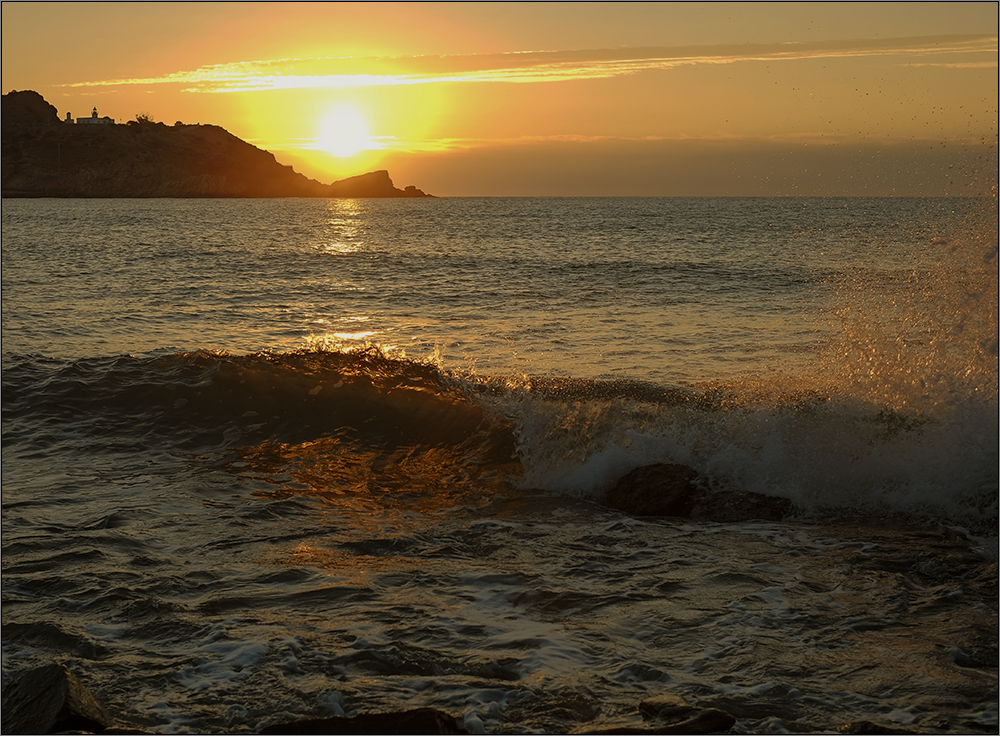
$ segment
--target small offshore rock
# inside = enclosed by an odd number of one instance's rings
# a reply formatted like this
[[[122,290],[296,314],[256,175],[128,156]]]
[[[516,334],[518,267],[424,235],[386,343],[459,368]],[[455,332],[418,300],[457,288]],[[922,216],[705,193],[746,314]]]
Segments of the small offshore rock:
[[[727,523],[753,520],[780,521],[795,510],[790,500],[746,491],[717,489],[708,491],[698,483],[698,473],[688,466],[677,464],[656,464],[638,468],[623,476],[608,493],[605,500],[609,505],[631,514],[651,516],[669,516]]]
[[[706,492],[697,497],[691,512],[691,518],[726,523],[740,522],[752,520],[780,521],[794,512],[794,506],[789,499],[769,496],[752,492],[728,490]]]
[[[460,725],[456,717],[445,712],[430,708],[421,708],[407,711],[383,713],[367,713],[349,717],[341,716],[319,719],[313,719],[268,725],[260,730],[260,734],[468,734],[467,730]]]
[[[637,468],[620,479],[607,495],[606,500],[609,505],[632,514],[644,515],[688,517],[693,507],[696,489],[692,483],[698,478],[698,473],[686,465],[672,464],[658,464]]]
[[[83,684],[62,664],[53,663],[26,671],[3,688],[2,699],[2,734],[46,734],[76,731],[101,733],[113,724],[101,705]]]

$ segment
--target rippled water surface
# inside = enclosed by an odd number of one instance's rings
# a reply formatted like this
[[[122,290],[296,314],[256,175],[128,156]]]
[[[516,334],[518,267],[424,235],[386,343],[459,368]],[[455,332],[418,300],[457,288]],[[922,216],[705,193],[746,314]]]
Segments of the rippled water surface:
[[[65,661],[122,722],[166,732],[252,731],[287,720],[430,706],[450,712],[472,732],[560,732],[643,725],[639,701],[666,694],[734,716],[733,732],[816,732],[863,720],[922,732],[997,732],[997,312],[996,201],[954,199],[430,199],[399,201],[237,200],[5,200],[3,204],[3,681],[40,662]],[[717,522],[634,516],[604,505],[604,493],[633,468],[663,462],[688,464],[711,491],[738,490],[788,498],[797,512],[783,522]]]
[[[716,379],[811,348],[843,272],[876,268],[889,279],[912,268],[915,256],[962,225],[971,205],[964,200],[589,199],[458,199],[409,201],[359,200],[8,200],[4,206],[4,351],[72,358],[173,349],[239,351],[298,349],[312,336],[338,348],[366,342],[399,347],[417,359],[439,354],[450,367],[473,363],[483,370],[590,376],[611,375],[667,381]]]

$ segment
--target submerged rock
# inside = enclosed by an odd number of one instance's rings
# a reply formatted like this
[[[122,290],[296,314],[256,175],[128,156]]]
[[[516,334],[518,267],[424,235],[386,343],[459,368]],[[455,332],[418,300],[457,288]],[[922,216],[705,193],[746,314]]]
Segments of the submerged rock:
[[[54,663],[26,671],[3,688],[2,699],[2,733],[7,734],[45,734],[76,731],[98,733],[105,731],[112,723],[102,706],[83,684],[63,665]]]
[[[668,722],[659,727],[657,732],[663,734],[715,734],[729,731],[736,724],[736,718],[730,714],[716,709],[709,708],[694,711],[681,720]]]
[[[788,499],[766,496],[762,494],[732,490],[709,490],[698,484],[698,473],[688,466],[677,464],[657,464],[637,468],[621,478],[606,496],[606,503],[630,514],[654,516],[670,516],[720,522],[734,522],[755,519],[778,521],[791,513],[795,508]]]
[[[837,728],[837,733],[848,734],[895,734],[899,735],[908,734],[918,734],[922,732],[895,725],[888,725],[876,723],[869,721],[856,721]]]
[[[654,719],[662,717],[667,718],[685,717],[696,709],[679,696],[669,695],[660,695],[640,701],[638,708],[640,713],[646,718]]]
[[[728,731],[736,722],[736,718],[729,713],[715,708],[698,708],[688,703],[678,696],[662,695],[641,701],[639,705],[639,710],[643,717],[651,719],[656,733],[669,734],[710,734]]]
[[[267,734],[465,734],[469,732],[460,725],[457,718],[445,712],[430,708],[419,708],[407,711],[383,713],[367,713],[349,717],[342,716],[274,724],[262,728],[258,733]]]
[[[662,695],[641,701],[637,709],[647,722],[640,726],[628,724],[605,726],[607,727],[581,732],[592,736],[607,734],[711,734],[727,732],[735,725],[736,719],[733,715],[714,708],[699,708],[688,703],[678,696]]]

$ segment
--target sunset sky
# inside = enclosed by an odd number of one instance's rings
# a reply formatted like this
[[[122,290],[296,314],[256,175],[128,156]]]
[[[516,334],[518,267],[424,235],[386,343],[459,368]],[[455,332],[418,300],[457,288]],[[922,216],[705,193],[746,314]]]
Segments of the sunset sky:
[[[159,122],[212,123],[276,155],[279,161],[323,182],[385,168],[399,187],[411,184],[438,195],[652,195],[961,194],[996,180],[998,65],[998,4],[990,3],[633,3],[583,4],[3,3],[3,91],[35,89],[57,108],[60,115],[88,116],[92,107],[122,122],[146,112]]]

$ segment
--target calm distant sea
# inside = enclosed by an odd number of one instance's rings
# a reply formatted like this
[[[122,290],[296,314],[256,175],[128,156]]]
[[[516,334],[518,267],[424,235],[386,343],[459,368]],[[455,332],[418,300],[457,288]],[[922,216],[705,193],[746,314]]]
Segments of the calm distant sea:
[[[997,202],[989,199],[458,198],[397,200],[4,200],[2,209],[3,681],[38,662],[65,661],[122,719],[161,731],[250,731],[283,720],[427,706],[449,710],[472,732],[561,731],[643,725],[637,702],[662,693],[733,714],[744,732],[817,731],[860,719],[924,730],[996,732],[996,528],[997,514]],[[630,516],[602,505],[602,495],[628,470],[660,461],[689,464],[709,488],[732,488],[790,498],[800,511],[792,521],[721,524]]]

